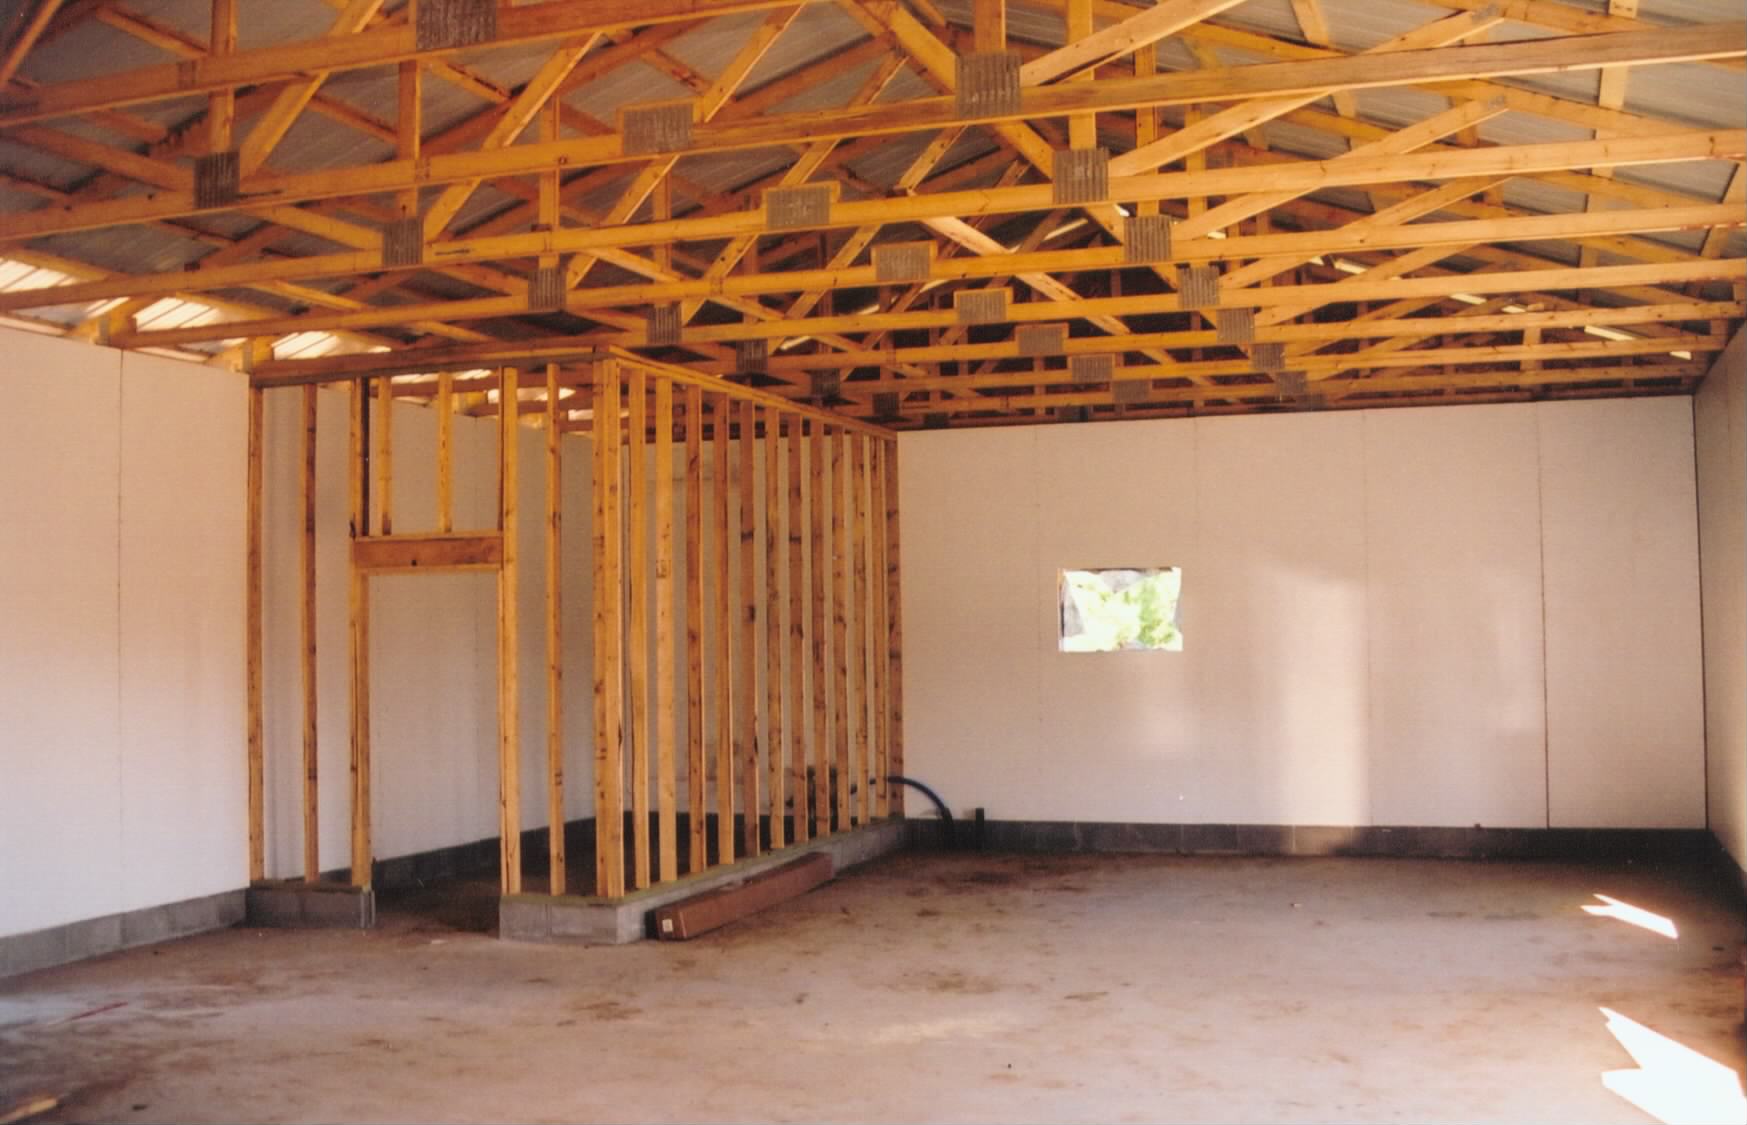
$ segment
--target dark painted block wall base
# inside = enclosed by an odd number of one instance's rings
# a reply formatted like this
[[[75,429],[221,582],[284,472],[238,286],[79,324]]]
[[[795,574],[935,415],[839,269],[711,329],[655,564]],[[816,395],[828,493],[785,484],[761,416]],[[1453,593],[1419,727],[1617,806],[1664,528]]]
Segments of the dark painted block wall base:
[[[1715,862],[1722,852],[1714,837],[1703,829],[1573,829],[1133,823],[994,820],[957,820],[949,841],[944,822],[931,819],[910,819],[910,845],[923,848],[978,847],[993,851],[1044,853],[1144,853],[1198,855],[1365,856],[1482,859]]]

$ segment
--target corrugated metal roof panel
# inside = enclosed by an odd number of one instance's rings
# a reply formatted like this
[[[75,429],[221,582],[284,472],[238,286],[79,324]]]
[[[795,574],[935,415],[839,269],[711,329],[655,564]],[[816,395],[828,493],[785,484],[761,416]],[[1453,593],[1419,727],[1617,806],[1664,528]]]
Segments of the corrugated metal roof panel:
[[[1739,72],[1712,65],[1694,64],[1664,64],[1631,68],[1627,78],[1624,106],[1626,110],[1705,128],[1738,127],[1747,116],[1747,85]]]
[[[937,95],[939,91],[928,79],[917,73],[915,69],[907,66],[895,76],[876,101],[876,105]]]
[[[1502,196],[1508,206],[1517,207],[1530,211],[1549,214],[1582,212],[1585,207],[1585,195],[1537,180],[1518,178],[1506,182],[1502,189]]]
[[[1360,117],[1375,124],[1399,128],[1419,122],[1444,111],[1450,107],[1451,101],[1442,95],[1409,87],[1395,87],[1353,91]]]
[[[92,172],[90,168],[0,137],[0,168],[19,176],[65,190],[77,184]]]
[[[1343,138],[1331,133],[1281,120],[1277,120],[1264,125],[1264,134],[1271,147],[1290,153],[1315,159],[1327,159],[1345,154],[1348,150],[1348,142]]]
[[[456,59],[461,65],[505,89],[518,90],[530,80],[561,45],[559,40],[525,45],[462,53]]]
[[[1733,162],[1710,160],[1651,165],[1619,168],[1615,173],[1617,178],[1681,193],[1701,200],[1714,202],[1720,200],[1727,187],[1735,166]]]
[[[794,160],[794,152],[787,147],[705,154],[683,158],[677,166],[678,174],[718,193],[729,193],[789,166]]]
[[[1650,22],[1692,24],[1736,21],[1741,19],[1742,11],[1740,0],[1641,0],[1638,18]],[[1605,0],[1590,0],[1591,4],[1599,4],[1605,8]]]
[[[710,19],[672,40],[665,48],[666,54],[682,62],[704,77],[713,79],[720,74],[750,38],[755,30],[771,13],[760,11],[751,11]]]
[[[773,111],[779,113],[794,113],[846,106],[880,64],[876,59],[858,66],[839,70],[824,81],[813,84],[803,91],[778,104]],[[899,81],[901,76],[894,74],[892,82]]]
[[[338,12],[320,0],[272,0],[270,4],[254,3],[239,4],[238,45],[242,50],[322,36],[331,28]],[[204,44],[210,35],[210,0],[132,0],[129,6],[142,16],[174,28]]]
[[[341,168],[380,162],[393,156],[393,147],[378,139],[339,126],[307,111],[291,127],[279,142],[268,159],[269,166],[288,170],[307,171],[328,168]]]
[[[1334,47],[1351,52],[1361,51],[1449,15],[1448,9],[1400,0],[1321,0],[1321,5]],[[1299,42],[1303,41],[1302,32],[1288,0],[1252,0],[1221,15],[1217,22],[1243,27]]]
[[[609,125],[616,125],[617,110],[622,106],[690,97],[692,91],[661,72],[639,61],[633,61],[625,64],[565,95],[566,103],[592,115]]]
[[[745,90],[752,90],[867,37],[861,26],[837,4],[808,4],[770,47],[741,86]]]
[[[127,273],[152,273],[178,270],[211,252],[211,246],[191,238],[186,238],[155,227],[129,227],[124,236],[112,229],[60,233],[31,242],[33,248],[96,266],[105,270]]]
[[[477,224],[496,215],[500,211],[524,202],[499,190],[490,184],[481,182],[475,189],[447,229],[451,231],[467,231]]]
[[[26,56],[18,71],[21,76],[43,83],[53,83],[95,79],[123,71],[175,62],[176,57],[135,37],[93,21],[85,21],[51,42],[37,46]]]
[[[1480,136],[1486,143],[1501,145],[1521,145],[1565,142],[1591,139],[1592,131],[1566,122],[1529,114],[1508,112],[1482,123],[1479,129]]]

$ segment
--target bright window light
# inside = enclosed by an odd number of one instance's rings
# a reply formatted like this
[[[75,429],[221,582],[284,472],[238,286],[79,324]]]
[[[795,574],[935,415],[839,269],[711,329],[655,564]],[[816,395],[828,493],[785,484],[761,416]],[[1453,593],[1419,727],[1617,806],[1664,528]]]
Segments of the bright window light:
[[[1601,1007],[1608,1029],[1631,1056],[1638,1067],[1604,1072],[1600,1079],[1606,1088],[1666,1125],[1678,1122],[1699,1125],[1737,1125],[1747,1119],[1747,1101],[1738,1075],[1732,1068],[1718,1062],[1606,1007]]]
[[[1177,618],[1181,581],[1180,567],[1162,568],[1125,568],[1090,570],[1062,570],[1059,575],[1060,622],[1059,650],[1065,652],[1182,651],[1183,641]]]
[[[1485,304],[1484,299],[1476,295],[1458,292],[1452,294],[1453,299],[1471,306]]]
[[[1354,275],[1362,274],[1366,271],[1366,267],[1350,260],[1342,259],[1335,259],[1332,264],[1337,270]]]
[[[1625,341],[1637,338],[1632,334],[1606,326],[1590,325],[1584,327],[1585,333],[1613,341]]]
[[[1678,931],[1673,921],[1665,917],[1602,894],[1598,893],[1594,896],[1605,905],[1584,905],[1581,910],[1593,916],[1611,917],[1671,939],[1677,939]]]

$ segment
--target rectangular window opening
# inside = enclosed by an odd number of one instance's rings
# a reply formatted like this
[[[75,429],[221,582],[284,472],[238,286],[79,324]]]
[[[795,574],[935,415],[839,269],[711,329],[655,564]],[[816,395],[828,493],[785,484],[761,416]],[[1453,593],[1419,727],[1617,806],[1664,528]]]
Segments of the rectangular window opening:
[[[1076,653],[1130,651],[1183,651],[1183,636],[1177,620],[1182,571],[1176,567],[1150,568],[1063,569],[1059,573],[1059,651]]]

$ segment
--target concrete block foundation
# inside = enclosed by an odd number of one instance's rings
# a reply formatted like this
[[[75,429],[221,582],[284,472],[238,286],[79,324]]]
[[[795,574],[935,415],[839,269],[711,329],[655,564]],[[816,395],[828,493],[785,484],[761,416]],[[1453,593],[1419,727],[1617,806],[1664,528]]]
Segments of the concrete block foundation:
[[[899,850],[906,845],[906,825],[902,820],[892,819],[868,824],[847,832],[717,868],[613,900],[594,897],[527,894],[501,897],[499,911],[499,937],[506,940],[551,943],[598,945],[632,943],[651,936],[655,909],[702,892],[734,884],[812,853],[830,854],[837,872]]]
[[[257,884],[246,891],[246,921],[249,926],[276,928],[315,928],[368,929],[375,925],[375,895],[373,890],[338,884],[289,881]]]

